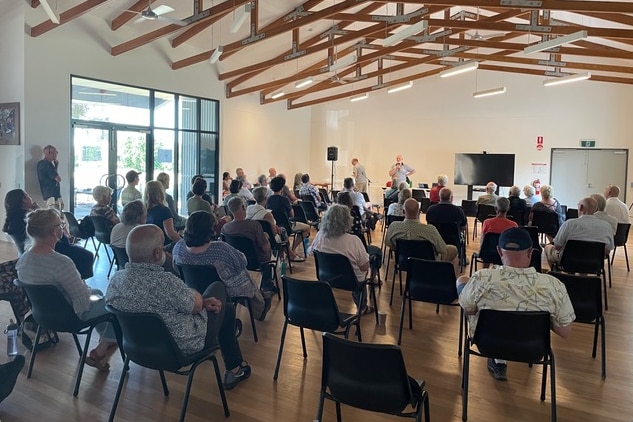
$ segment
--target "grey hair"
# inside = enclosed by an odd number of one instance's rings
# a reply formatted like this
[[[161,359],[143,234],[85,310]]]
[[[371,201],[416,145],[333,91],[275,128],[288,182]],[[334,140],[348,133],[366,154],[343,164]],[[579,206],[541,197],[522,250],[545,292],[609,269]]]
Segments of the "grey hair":
[[[606,199],[603,195],[599,193],[596,193],[589,196],[594,199],[596,201],[597,205],[597,211],[604,211],[606,207]]]
[[[260,186],[254,189],[253,188],[252,194],[254,198],[254,199],[258,204],[266,200],[268,196],[268,192],[267,188],[263,186]]]
[[[93,187],[92,193],[94,200],[98,202],[100,201],[107,196],[112,194],[112,189],[108,187],[100,185]]]
[[[508,198],[502,197],[498,197],[496,201],[496,208],[498,212],[506,212],[508,211],[510,207],[510,203]]]
[[[535,189],[533,186],[529,185],[525,185],[523,189],[523,192],[525,196],[529,198],[535,195]]]
[[[509,196],[514,197],[519,197],[520,195],[521,190],[520,189],[517,185],[513,185],[509,190]]]
[[[237,196],[232,198],[228,201],[228,205],[229,211],[234,212],[238,210],[243,206],[246,204],[242,198],[242,197]]]
[[[408,199],[412,197],[412,193],[411,189],[407,188],[401,190],[398,195],[398,203],[400,204],[404,204],[404,202]]]
[[[438,176],[438,183],[443,186],[446,186],[448,183],[448,177],[446,174],[442,174]]]
[[[542,185],[541,188],[541,195],[543,199],[548,199],[552,198],[553,194],[553,188],[549,185]]]
[[[266,184],[266,182],[267,178],[266,175],[262,174],[257,179],[258,183],[263,186],[267,185]]]
[[[353,221],[349,208],[343,205],[338,204],[334,204],[327,209],[321,220],[320,229],[322,231],[326,238],[335,238],[347,233],[351,229]]]

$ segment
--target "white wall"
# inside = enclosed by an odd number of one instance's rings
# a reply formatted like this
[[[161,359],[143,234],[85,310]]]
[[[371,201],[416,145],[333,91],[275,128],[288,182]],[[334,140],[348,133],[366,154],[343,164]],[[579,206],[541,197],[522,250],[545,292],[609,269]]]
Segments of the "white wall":
[[[344,100],[314,107],[312,116],[311,171],[317,178],[329,177],[330,171],[325,158],[327,145],[339,146],[339,159],[336,176],[339,181],[351,172],[350,160],[354,156],[366,165],[369,177],[375,182],[371,198],[377,202],[380,189],[389,178],[387,173],[397,154],[402,152],[405,162],[417,169],[412,178],[414,184],[435,182],[438,174],[448,173],[450,185],[454,171],[454,153],[461,152],[515,153],[515,183],[522,186],[534,179],[531,163],[547,163],[546,172],[540,178],[542,183],[548,182],[551,147],[576,148],[581,138],[597,139],[597,148],[629,148],[633,143],[633,120],[631,114],[633,99],[633,86],[587,81],[547,88],[542,86],[542,78],[480,71],[444,79],[436,77],[415,81],[412,89],[392,94],[383,91],[370,95],[369,99],[354,103]],[[503,85],[509,88],[505,95],[476,99],[471,96],[474,91],[494,88]],[[466,197],[466,187],[455,186],[456,201]],[[544,147],[541,152],[536,149],[537,136],[544,136]],[[633,180],[631,173],[633,166],[630,159],[628,181]]]

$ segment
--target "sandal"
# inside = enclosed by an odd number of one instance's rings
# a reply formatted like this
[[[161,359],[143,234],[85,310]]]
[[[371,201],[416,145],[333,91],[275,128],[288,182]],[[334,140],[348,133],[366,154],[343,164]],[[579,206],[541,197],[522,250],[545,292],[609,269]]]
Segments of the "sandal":
[[[110,364],[107,362],[103,362],[104,357],[99,357],[94,349],[86,358],[85,362],[87,365],[95,368],[102,372],[108,372],[110,369]]]
[[[290,259],[291,262],[305,262],[305,258],[301,257],[297,255],[298,256],[294,256],[296,257]]]

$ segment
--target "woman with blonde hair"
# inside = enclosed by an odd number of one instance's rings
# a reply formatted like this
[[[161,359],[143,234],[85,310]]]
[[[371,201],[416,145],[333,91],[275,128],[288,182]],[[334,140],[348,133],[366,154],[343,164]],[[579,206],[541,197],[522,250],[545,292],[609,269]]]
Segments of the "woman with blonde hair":
[[[95,198],[96,204],[91,208],[90,215],[93,216],[101,216],[107,219],[114,225],[118,224],[120,221],[116,214],[110,205],[111,201],[112,189],[106,186],[98,185],[93,188],[92,193],[94,200]]]
[[[178,241],[182,238],[175,229],[173,216],[170,210],[165,204],[165,194],[163,186],[159,181],[151,181],[147,183],[144,194],[144,201],[147,211],[147,223],[156,225],[163,230],[165,237],[165,245]]]
[[[60,213],[54,209],[38,209],[27,215],[27,232],[33,241],[33,246],[20,257],[16,266],[19,279],[25,285],[53,285],[58,288],[69,303],[78,317],[84,321],[106,314],[105,305],[102,292],[91,288],[85,284],[71,259],[55,251],[55,245],[63,237],[65,224],[62,219]],[[102,371],[108,371],[110,367],[108,360],[111,355],[116,349],[116,338],[113,327],[109,324],[100,324],[96,327],[101,336],[100,342],[96,348],[90,351],[85,363]],[[102,298],[94,301],[91,295],[95,295]]]
[[[185,228],[186,222],[186,218],[180,216],[176,207],[175,202],[173,198],[167,191],[170,187],[170,175],[164,172],[162,172],[157,175],[156,180],[162,184],[165,192],[165,198],[167,205],[171,212],[174,219],[174,225],[176,230],[181,230]]]
[[[548,185],[541,185],[541,200],[533,205],[531,209],[529,217],[529,222],[532,226],[533,215],[535,211],[552,212],[557,213],[558,217],[558,223],[560,228],[564,222],[566,217],[558,200],[553,197],[553,188]]]

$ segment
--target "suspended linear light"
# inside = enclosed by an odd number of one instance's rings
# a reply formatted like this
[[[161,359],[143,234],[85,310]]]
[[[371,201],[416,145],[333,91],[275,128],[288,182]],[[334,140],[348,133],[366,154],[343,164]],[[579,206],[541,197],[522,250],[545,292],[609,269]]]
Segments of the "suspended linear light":
[[[585,80],[591,78],[591,72],[586,72],[584,73],[576,74],[572,74],[567,76],[550,79],[543,81],[543,86],[551,86],[568,83],[580,81]]]
[[[329,71],[334,71],[338,70],[355,63],[357,62],[357,56],[354,54],[352,54],[335,61],[329,68]]]
[[[528,54],[541,51],[546,50],[583,39],[587,38],[588,34],[589,33],[585,30],[559,37],[543,42],[528,46],[524,48],[524,53]]]
[[[440,77],[444,78],[471,71],[475,70],[479,67],[479,62],[472,61],[462,64],[458,65],[450,69],[445,70],[440,73]]]
[[[383,40],[383,47],[391,46],[402,40],[414,35],[428,28],[428,21],[420,21],[414,24],[391,35]]]
[[[411,81],[408,82],[404,84],[391,88],[388,89],[387,92],[389,94],[404,90],[411,88],[413,86],[413,82]]]
[[[212,64],[216,63],[219,59],[223,52],[223,47],[220,45],[215,49],[210,58],[209,62]]]
[[[286,94],[282,91],[278,91],[278,92],[273,93],[270,98],[272,99],[276,99],[281,97],[285,95]]]
[[[251,7],[250,3],[249,3],[241,7],[236,10],[234,18],[231,24],[230,31],[232,33],[237,33],[246,20],[250,15],[251,11]]]
[[[40,0],[40,4],[41,4],[45,12],[51,21],[52,22],[56,24],[60,24],[60,22],[59,18],[49,3],[50,0]]]
[[[504,86],[496,88],[487,90],[480,91],[473,93],[473,97],[475,98],[479,98],[496,95],[503,94],[507,91],[507,88]]]
[[[296,82],[295,84],[295,88],[297,88],[297,89],[305,87],[313,83],[313,79],[310,77],[300,81]]]
[[[369,94],[367,93],[366,93],[353,97],[350,98],[350,102],[355,102],[367,99],[369,96]]]

